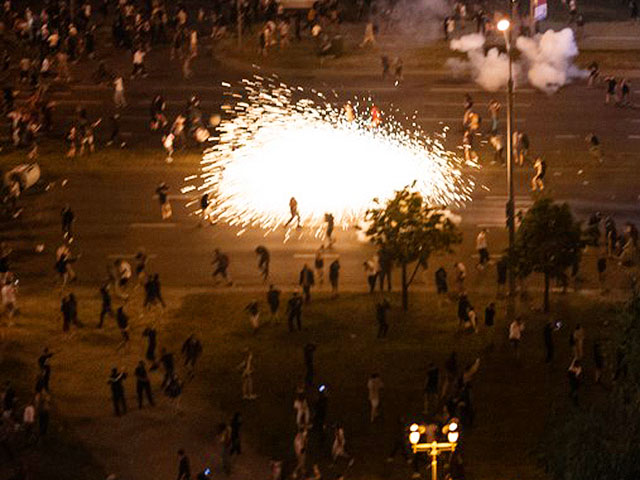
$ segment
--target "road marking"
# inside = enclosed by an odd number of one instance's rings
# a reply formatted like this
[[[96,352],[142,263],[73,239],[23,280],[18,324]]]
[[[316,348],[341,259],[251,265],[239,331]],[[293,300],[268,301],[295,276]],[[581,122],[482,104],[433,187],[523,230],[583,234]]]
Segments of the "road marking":
[[[293,258],[294,258],[305,259],[303,258],[315,259],[316,255],[313,253],[306,254],[296,253],[298,254],[293,254]],[[340,258],[339,254],[333,253],[325,253],[321,256],[326,259],[331,258]]]
[[[167,197],[172,200],[189,200],[197,198],[197,196],[190,195],[184,194],[169,194]]]
[[[472,88],[462,87],[432,87],[428,90],[432,92],[451,93],[465,93],[469,92],[478,93],[486,93],[490,94],[493,93],[482,89],[473,87]],[[524,88],[522,89],[515,89],[513,93],[533,93],[534,89]]]
[[[507,199],[507,195],[494,195],[492,196],[479,197],[477,201],[484,200],[497,200],[506,201]],[[526,196],[515,196],[514,200],[517,201],[523,202],[527,202],[528,201],[533,203],[533,201],[530,197]]]
[[[505,221],[501,223],[493,223],[477,224],[477,227],[480,228],[506,228],[506,218]]]
[[[584,39],[587,40],[593,40],[616,41],[630,41],[639,40],[639,37],[635,36],[589,36]]]
[[[640,139],[640,135],[629,135],[628,138],[631,139]]]
[[[419,116],[415,118],[416,121],[427,122],[462,122],[462,117],[423,117]],[[522,123],[526,122],[526,119],[522,118],[516,118],[515,121]]]
[[[138,254],[111,254],[106,256],[109,259],[131,259],[135,258]],[[146,257],[150,259],[154,258],[158,258],[156,254],[147,254]]]
[[[177,227],[177,224],[175,223],[155,222],[157,223],[131,223],[130,226],[132,228],[173,228]]]
[[[453,106],[463,108],[462,102],[429,102],[421,104],[426,107],[431,106]],[[519,103],[514,105],[514,108],[530,108],[532,104],[528,103]],[[473,105],[488,106],[488,103],[478,102]]]
[[[555,138],[560,139],[567,139],[578,138],[578,135],[574,134],[559,134],[555,135]]]

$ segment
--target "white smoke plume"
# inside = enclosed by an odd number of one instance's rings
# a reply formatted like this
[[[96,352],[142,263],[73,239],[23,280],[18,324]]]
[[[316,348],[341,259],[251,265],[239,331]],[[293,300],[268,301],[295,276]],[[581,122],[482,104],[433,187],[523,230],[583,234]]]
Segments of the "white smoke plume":
[[[514,63],[514,76],[516,80],[526,77],[530,85],[549,94],[555,93],[558,89],[576,78],[582,78],[587,74],[572,63],[579,52],[571,29],[567,28],[557,32],[551,30],[532,38],[519,36],[514,45],[521,53],[521,59]],[[482,35],[477,33],[463,36],[450,42],[450,49],[458,51],[466,52],[468,57],[468,68],[474,81],[487,90],[495,91],[505,86],[508,80],[508,56],[494,48],[484,52],[483,48],[485,40]],[[447,63],[455,75],[459,75],[465,65],[458,60]]]
[[[550,30],[533,38],[519,37],[516,42],[516,48],[522,53],[527,69],[527,78],[531,85],[549,94],[554,93],[562,86],[577,78],[584,78],[587,74],[572,63],[579,52],[574,37],[573,32],[569,27],[557,32]]]

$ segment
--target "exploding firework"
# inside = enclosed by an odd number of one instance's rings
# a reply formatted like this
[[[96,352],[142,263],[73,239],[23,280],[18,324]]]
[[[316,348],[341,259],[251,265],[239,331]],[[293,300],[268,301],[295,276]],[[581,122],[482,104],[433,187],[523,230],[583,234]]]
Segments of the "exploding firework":
[[[392,197],[396,191],[411,185],[433,206],[459,205],[468,200],[474,181],[463,173],[464,164],[459,157],[445,149],[441,142],[448,129],[434,139],[430,138],[410,120],[411,128],[406,128],[391,116],[382,114],[369,102],[354,102],[345,109],[316,91],[290,87],[274,79],[256,78],[242,81],[240,92],[228,91],[229,104],[223,106],[224,117],[219,125],[211,147],[204,153],[200,174],[188,177],[189,184],[182,191],[209,195],[210,204],[206,211],[196,211],[215,222],[221,221],[239,228],[240,234],[250,227],[260,227],[270,233],[284,226],[289,234],[298,222],[287,223],[291,219],[290,198],[296,198],[304,230],[320,236],[326,213],[332,213],[337,227],[348,228],[357,224],[376,199],[383,201]]]

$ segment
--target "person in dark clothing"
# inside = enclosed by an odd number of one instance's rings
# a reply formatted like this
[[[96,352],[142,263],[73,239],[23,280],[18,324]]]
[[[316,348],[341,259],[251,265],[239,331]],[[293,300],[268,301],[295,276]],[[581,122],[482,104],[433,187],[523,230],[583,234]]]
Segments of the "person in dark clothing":
[[[143,397],[146,395],[148,402],[151,406],[154,406],[154,402],[152,396],[150,379],[149,378],[143,361],[140,361],[138,365],[135,370],[136,384],[136,388],[138,403],[140,410],[142,407],[143,401]]]
[[[214,258],[212,262],[214,266],[214,270],[212,275],[215,280],[219,274],[229,287],[233,283],[230,279],[228,275],[228,269],[230,262],[228,255],[223,253],[218,249],[214,249]]]
[[[294,292],[288,302],[287,309],[288,327],[290,332],[294,332],[294,324],[298,331],[302,330],[301,329],[301,319],[303,303],[303,299],[298,292]]]
[[[67,295],[62,298],[61,303],[61,310],[63,318],[63,331],[68,332],[70,328],[71,323],[73,323],[74,310],[74,306],[71,297],[71,295]]]
[[[458,301],[457,314],[459,320],[459,324],[462,328],[469,320],[469,310],[471,306],[467,296],[465,294],[461,294]]]
[[[326,237],[328,241],[328,248],[332,248],[332,246],[335,240],[334,240],[333,236],[334,226],[335,220],[333,214],[329,213],[325,213],[324,218],[327,225],[326,230]]]
[[[578,406],[579,401],[578,398],[578,392],[582,378],[582,369],[580,360],[574,359],[567,372],[570,391],[569,396],[575,406]]]
[[[157,369],[157,364],[155,356],[155,352],[157,344],[157,332],[155,328],[151,327],[148,327],[143,330],[142,337],[147,337],[148,342],[145,357],[148,361],[152,363],[151,370]]]
[[[187,456],[183,448],[178,451],[179,464],[178,467],[178,473],[177,480],[191,480],[191,474],[189,458]]]
[[[109,383],[111,390],[115,416],[120,416],[127,413],[127,409],[123,382],[128,375],[124,372],[119,372],[117,368],[113,366],[108,382]]]
[[[379,279],[380,292],[384,290],[385,278],[387,282],[387,290],[392,291],[391,275],[393,264],[391,257],[385,252],[382,249],[379,253],[379,262],[380,270],[378,275]]]
[[[196,334],[191,334],[185,341],[182,346],[181,351],[184,357],[184,365],[190,369],[193,370],[198,359],[202,353],[202,345],[199,339],[194,335]]]
[[[439,368],[432,362],[430,362],[428,367],[424,393],[424,408],[423,412],[426,416],[437,410],[437,406],[439,382]]]
[[[2,408],[3,412],[12,412],[15,406],[16,400],[16,394],[11,382],[6,380],[4,391],[1,397],[2,399]]]
[[[242,423],[242,418],[240,412],[235,412],[232,419],[230,423],[230,438],[231,446],[229,450],[229,454],[230,456],[234,454],[241,455],[241,445],[240,430]]]
[[[169,382],[173,376],[175,367],[173,354],[169,352],[168,353],[164,347],[161,350],[160,363],[162,364],[164,371],[164,377],[161,385],[163,389]]]
[[[485,308],[485,326],[490,327],[494,325],[495,321],[495,317],[496,313],[495,304],[496,303],[492,302]]]
[[[263,282],[266,282],[269,276],[270,258],[270,253],[267,248],[261,245],[256,248],[255,252],[258,257],[258,268],[262,276]]]
[[[314,407],[314,413],[313,428],[319,435],[321,443],[323,442],[324,438],[327,414],[328,412],[328,398],[325,384],[318,387],[318,395]]]
[[[63,238],[66,240],[71,241],[73,240],[72,227],[74,219],[74,214],[69,205],[68,204],[62,209],[61,216],[61,223]]]
[[[437,293],[439,295],[445,295],[448,293],[447,274],[446,270],[441,266],[435,273],[435,281]]]
[[[120,119],[120,114],[116,113],[110,117],[111,134],[110,132],[109,139],[106,144],[107,146],[116,145],[121,148],[126,148],[126,143],[123,139],[121,134]]]
[[[49,387],[51,372],[50,360],[53,355],[46,346],[41,354],[38,359],[38,365],[40,369],[39,385],[41,386],[40,391],[43,389],[49,392]],[[38,387],[36,390],[38,391]]]
[[[314,374],[314,354],[316,349],[316,345],[312,343],[307,343],[304,347],[304,353],[305,375],[305,383],[309,386],[313,386]]]
[[[118,348],[120,348],[124,346],[128,343],[129,339],[129,319],[128,315],[124,312],[124,308],[122,306],[117,309],[116,314],[116,321],[121,333],[123,339],[121,343]]]
[[[270,308],[271,318],[277,321],[278,317],[278,312],[280,303],[280,299],[281,291],[275,288],[274,285],[270,285],[267,294],[267,302]]]
[[[304,301],[306,304],[310,303],[311,296],[310,295],[310,291],[315,282],[314,272],[305,264],[300,272],[299,279],[299,285],[303,288]]]
[[[594,373],[594,379],[596,384],[600,384],[605,361],[601,341],[595,341],[593,347]]]
[[[330,264],[329,269],[329,280],[331,287],[333,296],[336,297],[338,294],[339,277],[340,269],[340,264],[338,258]]]
[[[555,326],[550,319],[545,325],[543,329],[543,339],[545,351],[545,362],[548,363],[552,362],[554,358],[554,350],[553,333]]]
[[[384,299],[376,304],[376,319],[378,327],[377,338],[385,338],[388,332],[389,326],[387,320],[386,321],[387,312],[390,308],[389,302],[385,299]]]
[[[506,255],[505,255],[500,258],[496,265],[497,277],[497,283],[498,287],[497,296],[500,297],[504,295],[505,291],[505,287],[507,279],[507,270],[508,266],[507,262],[508,262]]]
[[[116,318],[112,308],[112,300],[111,295],[109,291],[109,283],[105,282],[100,288],[100,292],[102,303],[100,317],[99,321],[98,328],[102,328],[105,316],[108,315],[112,318]]]

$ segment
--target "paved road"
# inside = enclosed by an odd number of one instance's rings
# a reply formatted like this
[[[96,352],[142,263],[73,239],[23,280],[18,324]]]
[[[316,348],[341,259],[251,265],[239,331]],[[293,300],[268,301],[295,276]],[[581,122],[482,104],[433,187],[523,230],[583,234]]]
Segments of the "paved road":
[[[5,230],[10,238],[27,240],[22,244],[27,250],[44,241],[50,251],[34,261],[31,254],[25,276],[51,272],[51,251],[59,241],[58,218],[60,208],[66,202],[71,203],[78,217],[78,233],[74,249],[83,254],[78,266],[83,279],[97,281],[104,275],[106,260],[133,253],[143,245],[152,256],[152,267],[161,273],[167,284],[206,285],[210,283],[210,257],[215,245],[231,253],[233,275],[239,285],[258,285],[253,248],[262,243],[272,250],[276,283],[291,283],[302,263],[309,260],[318,243],[307,236],[284,243],[279,233],[264,238],[260,231],[250,231],[238,237],[235,231],[223,226],[201,228],[184,207],[185,198],[173,198],[175,217],[169,222],[161,222],[157,202],[152,197],[155,186],[161,181],[167,181],[176,195],[185,175],[198,171],[195,161],[190,170],[162,165],[159,133],[148,132],[148,106],[154,94],[160,90],[167,100],[169,114],[177,114],[190,96],[197,92],[206,111],[216,112],[223,101],[221,81],[237,81],[251,74],[201,58],[195,66],[201,69],[194,79],[183,82],[171,68],[151,70],[150,79],[127,81],[129,106],[122,114],[123,128],[131,145],[158,148],[158,168],[151,171],[93,172],[69,175],[67,185],[62,187],[60,178],[49,192],[28,196],[22,227]],[[548,188],[556,198],[568,201],[582,219],[595,210],[617,213],[619,219],[640,221],[638,211],[640,192],[637,186],[637,153],[640,142],[640,110],[605,106],[603,88],[591,89],[579,84],[566,87],[556,95],[548,96],[523,85],[516,93],[516,126],[530,134],[533,153],[543,154],[549,162]],[[336,76],[317,73],[282,78],[287,83],[335,93],[342,99],[371,95],[385,108],[396,106],[407,112],[415,112],[417,121],[427,132],[440,130],[444,124],[452,127],[447,146],[456,149],[461,137],[462,100],[466,91],[472,95],[481,114],[487,119],[486,106],[491,98],[503,99],[504,94],[484,92],[464,78],[455,80],[443,73],[422,77],[410,76],[399,89],[372,75]],[[491,154],[485,149],[482,171],[474,173],[478,185],[472,203],[460,210],[466,235],[465,254],[472,251],[472,241],[479,226],[490,227],[490,240],[496,249],[503,244],[504,205],[506,196],[503,167],[490,164]],[[58,88],[53,98],[59,103],[55,114],[61,128],[71,122],[77,105],[84,105],[93,119],[113,112],[110,88],[93,85],[81,78],[78,83]],[[358,241],[354,231],[341,232],[336,250],[342,262],[344,284],[360,285],[362,281],[362,263],[372,251]],[[597,165],[588,155],[583,137],[590,131],[596,131],[604,142],[605,164]],[[525,208],[532,202],[528,192],[530,169],[521,167],[516,173],[517,209]],[[166,86],[157,89],[158,81]]]

